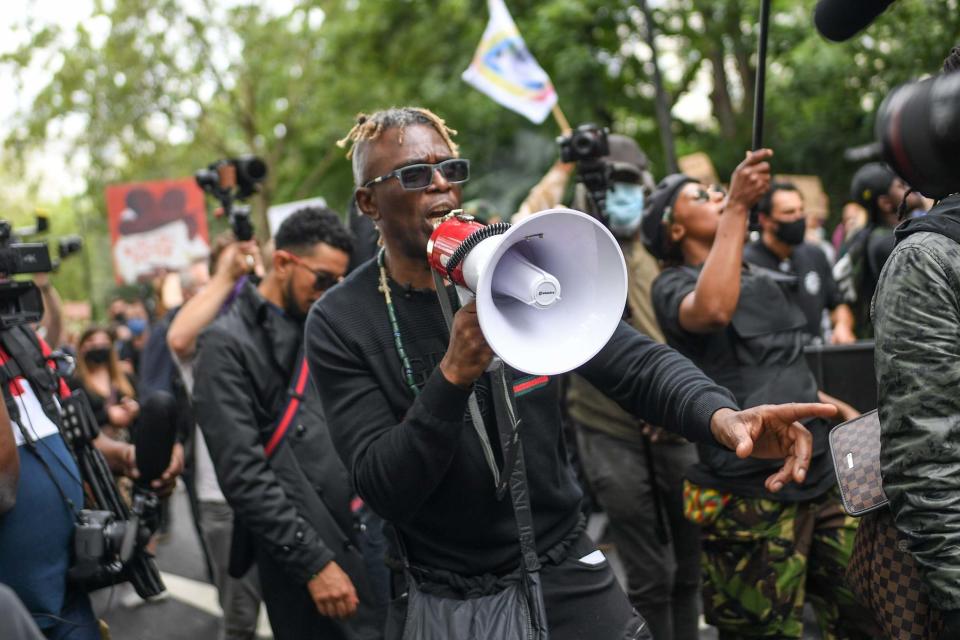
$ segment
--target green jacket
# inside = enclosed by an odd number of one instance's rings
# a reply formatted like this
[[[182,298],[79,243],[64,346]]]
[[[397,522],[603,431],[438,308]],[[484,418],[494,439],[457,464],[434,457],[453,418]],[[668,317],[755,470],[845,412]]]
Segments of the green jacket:
[[[882,429],[881,463],[884,486],[897,527],[907,538],[909,546],[929,587],[932,604],[943,610],[960,610],[960,195],[943,200],[928,216],[908,221],[896,229],[898,243],[882,271],[872,308],[876,338],[875,359],[879,390],[879,412]]]

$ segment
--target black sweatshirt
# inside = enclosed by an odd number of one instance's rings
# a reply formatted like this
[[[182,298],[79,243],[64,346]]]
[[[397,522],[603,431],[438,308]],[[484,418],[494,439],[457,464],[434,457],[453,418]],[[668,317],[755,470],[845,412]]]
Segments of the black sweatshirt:
[[[497,502],[492,475],[469,417],[468,392],[448,382],[437,366],[448,348],[448,332],[434,291],[407,289],[389,281],[403,344],[412,365],[420,392],[416,397],[406,384],[382,293],[378,289],[379,269],[374,259],[360,267],[313,306],[306,327],[306,346],[311,372],[320,392],[335,447],[352,475],[357,491],[376,512],[399,527],[412,562],[469,575],[509,572],[519,564],[517,532],[509,495]],[[724,407],[737,408],[731,394],[709,380],[686,358],[621,323],[609,343],[577,372],[632,413],[699,442],[715,443],[708,427],[713,412]],[[562,540],[578,522],[581,493],[570,466],[561,430],[559,380],[511,372],[517,399],[537,545],[542,553]],[[498,462],[502,463],[487,374],[473,384]]]

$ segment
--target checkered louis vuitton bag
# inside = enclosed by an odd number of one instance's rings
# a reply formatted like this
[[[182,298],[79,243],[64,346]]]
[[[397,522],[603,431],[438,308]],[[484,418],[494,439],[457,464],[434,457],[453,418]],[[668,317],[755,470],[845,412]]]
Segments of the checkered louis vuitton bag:
[[[942,637],[943,618],[939,610],[932,606],[927,590],[912,554],[907,550],[906,541],[896,528],[889,510],[885,508],[876,511],[861,519],[846,575],[847,582],[858,602],[870,610],[887,637],[899,640],[937,640]]]
[[[842,424],[832,429],[829,435],[829,441],[843,506],[849,515],[858,517],[886,505],[888,501],[883,491],[880,469],[880,427],[878,412],[874,410]]]

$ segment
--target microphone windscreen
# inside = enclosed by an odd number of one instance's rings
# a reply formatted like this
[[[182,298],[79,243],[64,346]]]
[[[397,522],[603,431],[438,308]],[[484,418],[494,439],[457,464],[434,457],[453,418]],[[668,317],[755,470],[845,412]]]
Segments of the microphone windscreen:
[[[132,434],[136,452],[136,463],[140,476],[136,482],[146,489],[152,480],[159,478],[169,465],[172,449],[176,441],[178,421],[178,407],[172,394],[164,391],[155,391],[149,395],[141,405],[140,414]]]
[[[842,42],[851,38],[869,25],[892,4],[893,0],[820,0],[817,4],[814,11],[814,22],[818,31],[827,39],[836,42]]]

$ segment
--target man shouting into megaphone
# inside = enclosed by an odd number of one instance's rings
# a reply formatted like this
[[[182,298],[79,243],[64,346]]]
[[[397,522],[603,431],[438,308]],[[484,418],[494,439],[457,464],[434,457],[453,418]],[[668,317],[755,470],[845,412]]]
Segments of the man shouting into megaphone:
[[[481,596],[495,598],[533,566],[539,570],[537,590],[546,614],[536,637],[560,640],[576,638],[650,638],[644,622],[632,608],[602,553],[585,533],[580,509],[581,491],[570,468],[561,431],[559,380],[507,369],[512,405],[519,421],[532,531],[525,531],[513,505],[490,480],[491,465],[482,443],[491,441],[495,465],[506,466],[501,449],[489,366],[494,356],[480,328],[474,302],[457,309],[448,333],[427,258],[427,245],[437,220],[461,206],[461,184],[469,178],[469,162],[459,156],[452,132],[435,114],[420,108],[397,108],[361,116],[342,144],[350,143],[358,207],[377,224],[384,245],[379,255],[357,269],[313,306],[306,327],[307,352],[336,448],[349,469],[359,495],[395,530],[393,553],[403,560],[405,578],[397,575],[386,636],[399,639],[405,626],[419,638],[453,637],[463,620],[437,621],[422,604],[425,597],[461,600],[473,613],[472,628],[488,628]],[[740,412],[731,394],[711,381],[687,359],[621,322],[607,345],[576,371],[631,413],[699,442],[735,450],[739,457],[783,458],[783,466],[766,480],[766,489],[775,493],[789,482],[803,482],[811,456],[811,434],[796,421],[812,416],[832,417],[835,407],[821,404],[767,405]],[[535,537],[537,559],[522,555],[518,535]]]

